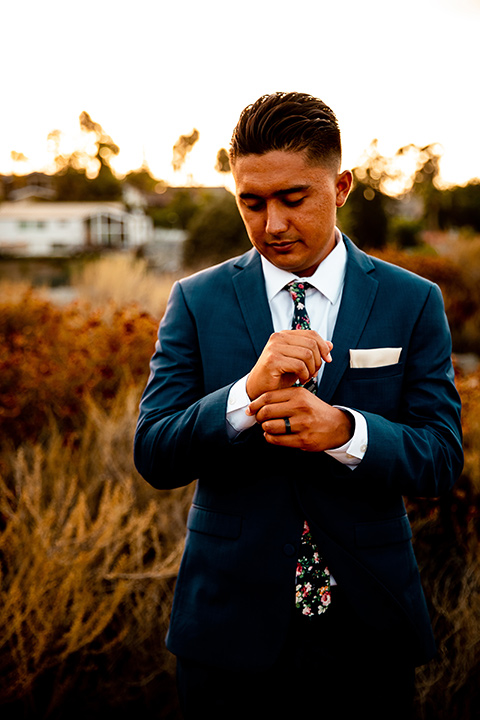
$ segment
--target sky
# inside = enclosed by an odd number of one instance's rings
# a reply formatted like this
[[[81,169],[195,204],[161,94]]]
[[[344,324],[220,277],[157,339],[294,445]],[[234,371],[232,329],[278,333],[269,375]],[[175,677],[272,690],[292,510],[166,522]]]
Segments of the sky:
[[[439,143],[442,149],[441,176],[444,183],[461,184],[480,176],[480,111],[479,74],[480,0],[403,0],[395,5],[384,0],[286,0],[243,0],[239,3],[222,0],[134,0],[83,0],[77,4],[58,0],[23,0],[18,3],[3,1],[0,6],[0,46],[2,50],[0,137],[0,173],[23,172],[52,168],[53,154],[47,135],[56,128],[62,132],[62,150],[70,152],[85,141],[79,130],[79,114],[86,110],[121,148],[113,167],[121,174],[147,163],[154,176],[172,184],[222,184],[222,177],[214,169],[218,149],[228,146],[232,131],[242,109],[265,93],[296,90],[318,96],[335,111],[343,134],[344,168],[358,165],[374,137],[382,154],[390,156],[403,145]],[[190,134],[195,127],[201,135],[181,171],[174,173],[171,165],[173,145],[180,134]],[[21,153],[29,160],[14,163],[10,151]]]

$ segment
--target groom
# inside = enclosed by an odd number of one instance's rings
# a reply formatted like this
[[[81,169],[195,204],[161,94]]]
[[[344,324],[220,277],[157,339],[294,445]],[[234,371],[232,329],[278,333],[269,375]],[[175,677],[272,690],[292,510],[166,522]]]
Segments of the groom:
[[[135,440],[135,462],[140,473],[156,488],[172,488],[198,480],[188,519],[185,550],[177,582],[167,646],[176,655],[181,703],[186,718],[257,718],[334,713],[377,718],[409,718],[413,695],[415,666],[427,662],[436,650],[412,544],[403,495],[436,496],[452,487],[462,468],[460,405],[453,378],[450,335],[438,286],[363,253],[336,227],[336,210],[346,202],[352,183],[352,172],[341,169],[340,133],[334,113],[322,101],[302,93],[276,93],[261,98],[243,111],[233,134],[230,155],[238,206],[254,248],[244,255],[175,283],[160,329],[148,383],[142,398]]]

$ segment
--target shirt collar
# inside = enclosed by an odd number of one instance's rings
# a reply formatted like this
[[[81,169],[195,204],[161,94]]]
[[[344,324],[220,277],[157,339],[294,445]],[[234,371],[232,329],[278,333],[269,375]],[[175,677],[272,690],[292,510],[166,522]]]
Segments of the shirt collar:
[[[343,288],[347,257],[346,248],[339,229],[335,227],[335,234],[336,244],[334,248],[320,264],[313,275],[307,278],[302,278],[275,266],[263,256],[261,257],[267,296],[269,303],[284,288],[287,283],[293,280],[304,280],[321,292],[332,304],[336,303]]]

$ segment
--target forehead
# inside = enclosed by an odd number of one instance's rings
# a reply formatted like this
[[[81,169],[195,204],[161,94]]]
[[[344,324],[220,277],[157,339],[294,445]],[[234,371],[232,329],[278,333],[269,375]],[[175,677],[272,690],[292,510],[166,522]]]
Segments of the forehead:
[[[307,186],[311,187],[324,183],[336,175],[331,168],[326,165],[313,165],[309,163],[304,152],[297,152],[277,150],[260,155],[253,154],[237,158],[232,169],[238,195],[246,193],[265,196],[298,187]]]

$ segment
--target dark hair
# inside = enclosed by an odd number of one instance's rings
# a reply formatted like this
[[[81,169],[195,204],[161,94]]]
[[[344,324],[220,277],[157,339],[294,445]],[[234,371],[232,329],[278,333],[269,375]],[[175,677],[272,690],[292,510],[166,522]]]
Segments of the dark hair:
[[[243,110],[232,136],[229,154],[232,166],[238,157],[253,154],[261,155],[273,150],[280,150],[301,152],[305,151],[309,161],[314,164],[341,160],[341,145],[340,132],[335,115],[331,109],[319,99],[304,93],[288,93],[278,92],[273,94],[263,96]]]

